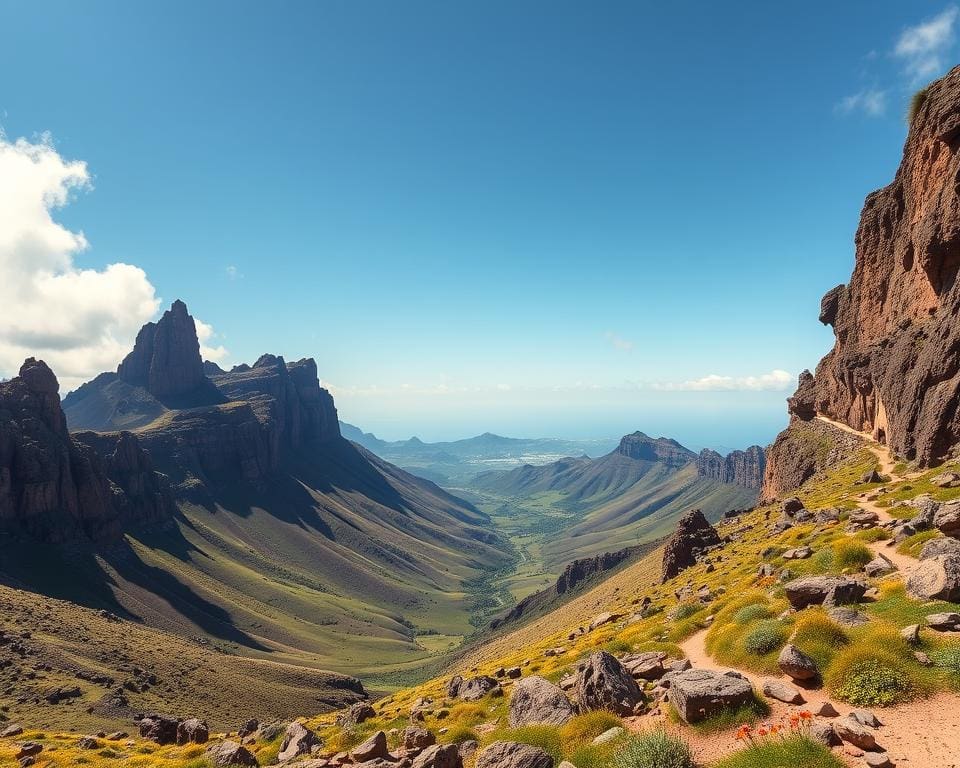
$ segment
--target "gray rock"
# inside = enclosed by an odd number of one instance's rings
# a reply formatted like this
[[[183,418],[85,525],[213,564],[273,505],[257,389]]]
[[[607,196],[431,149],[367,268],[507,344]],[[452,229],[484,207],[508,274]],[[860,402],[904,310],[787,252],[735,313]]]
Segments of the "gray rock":
[[[560,688],[541,677],[529,675],[516,683],[510,700],[508,720],[510,727],[537,724],[562,725],[572,718],[574,713],[573,706]]]
[[[941,531],[944,535],[956,537],[960,536],[960,501],[951,501],[939,505],[939,506],[934,514],[933,525]]]
[[[763,694],[768,697],[790,704],[799,704],[804,702],[803,696],[797,688],[779,680],[769,679],[764,681],[763,686]]]
[[[0,733],[0,737],[7,738],[17,736],[23,733],[23,728],[20,724],[14,723],[5,727]]]
[[[189,718],[178,723],[176,734],[176,744],[183,745],[190,743],[201,744],[206,743],[209,739],[209,730],[206,722],[196,718]]]
[[[603,732],[592,740],[592,745],[602,745],[614,741],[627,733],[626,729],[619,726],[615,726]]]
[[[857,709],[850,712],[850,717],[852,717],[862,724],[872,728],[877,728],[883,725],[873,712],[863,709]]]
[[[782,671],[793,679],[804,681],[819,678],[819,670],[815,661],[792,644],[786,644],[778,657],[778,665]]]
[[[789,549],[782,554],[782,558],[787,560],[796,559],[806,559],[812,556],[813,550],[808,546],[804,546],[792,549]]]
[[[288,725],[277,758],[279,762],[285,762],[302,755],[310,754],[312,747],[319,746],[321,742],[314,732],[295,720]]]
[[[951,631],[960,629],[960,614],[951,612],[945,612],[941,613],[937,613],[926,616],[926,623],[933,629],[940,631]]]
[[[864,566],[864,571],[868,577],[874,578],[882,576],[893,572],[897,569],[891,561],[881,554],[879,554]]]
[[[942,536],[926,541],[922,547],[919,556],[920,560],[930,559],[940,555],[960,555],[960,539],[944,536]]]
[[[893,768],[894,764],[890,759],[887,753],[883,752],[866,752],[864,755],[865,764],[870,768]]]
[[[871,729],[865,726],[852,716],[848,716],[836,719],[833,724],[834,729],[839,737],[844,741],[864,750],[871,750],[876,748],[876,741]]]
[[[400,742],[407,753],[418,753],[430,746],[433,746],[436,742],[436,738],[434,734],[425,728],[414,726],[408,726],[400,733]]]
[[[463,768],[463,759],[460,748],[455,743],[445,745],[433,745],[428,747],[414,759],[411,768]]]
[[[387,758],[388,754],[387,738],[385,732],[381,731],[377,731],[362,743],[353,749],[350,754],[352,759],[356,762],[361,763],[373,760]]]
[[[336,719],[337,725],[345,729],[351,728],[375,717],[376,713],[372,706],[366,702],[357,702],[352,705]]]
[[[960,474],[953,472],[945,472],[935,476],[930,479],[930,482],[934,485],[941,488],[951,488],[960,486]]]
[[[827,611],[828,615],[832,620],[841,625],[850,627],[861,626],[869,622],[869,618],[855,609],[843,606],[831,608]]]
[[[920,638],[920,624],[912,624],[900,630],[900,635],[909,645],[918,645]]]
[[[829,701],[824,701],[811,708],[812,714],[823,717],[835,717],[839,716],[839,712],[835,708]]]
[[[728,709],[735,709],[753,700],[753,690],[748,680],[737,673],[725,673],[714,670],[692,669],[683,672],[671,673],[668,677],[670,688],[670,700],[682,718],[689,723],[699,722]]]
[[[457,695],[461,700],[470,702],[479,700],[496,690],[501,689],[499,682],[495,679],[485,675],[481,675],[466,680],[459,686]]]
[[[630,673],[616,658],[602,650],[591,655],[584,664],[578,676],[576,690],[579,711],[608,710],[622,716],[636,714],[644,702],[643,692]]]
[[[798,610],[814,605],[820,605],[829,599],[835,605],[853,604],[860,601],[866,590],[866,585],[860,581],[844,576],[825,576],[802,577],[791,581],[784,585],[786,596],[792,607]]]
[[[914,598],[927,601],[932,600],[945,600],[951,602],[960,601],[960,555],[938,555],[920,561],[909,573],[906,580],[906,590],[908,595]]]
[[[498,741],[491,744],[478,755],[475,768],[553,768],[554,764],[553,758],[540,748],[529,745],[505,741]]]
[[[256,758],[248,749],[236,742],[228,740],[209,747],[207,754],[215,766],[221,767],[232,766],[243,766],[252,767],[259,766]]]
[[[810,738],[824,745],[829,747],[840,746],[841,740],[837,734],[832,724],[827,722],[817,721],[811,724],[809,731]]]
[[[644,652],[646,653],[630,654],[622,658],[621,662],[633,677],[651,681],[660,679],[666,672],[663,664],[666,654],[662,652]]]

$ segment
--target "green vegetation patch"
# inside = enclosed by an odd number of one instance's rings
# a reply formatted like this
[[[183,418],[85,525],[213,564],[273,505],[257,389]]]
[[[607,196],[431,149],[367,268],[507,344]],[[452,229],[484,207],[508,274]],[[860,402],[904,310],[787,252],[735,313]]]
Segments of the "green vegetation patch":
[[[688,744],[681,738],[662,729],[654,729],[633,737],[624,748],[617,752],[612,763],[614,768],[693,768],[694,764],[693,756]]]
[[[844,764],[826,747],[803,735],[792,735],[784,738],[757,743],[736,752],[714,764],[714,768],[844,768]]]

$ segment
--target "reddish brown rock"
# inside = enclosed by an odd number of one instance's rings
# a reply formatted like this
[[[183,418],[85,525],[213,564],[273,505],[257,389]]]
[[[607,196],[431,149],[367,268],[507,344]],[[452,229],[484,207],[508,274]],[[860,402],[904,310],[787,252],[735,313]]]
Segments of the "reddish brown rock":
[[[617,450],[618,454],[637,460],[656,462],[672,468],[680,468],[696,459],[696,455],[674,440],[662,437],[655,439],[639,431],[623,437]]]
[[[663,557],[662,577],[661,581],[664,582],[675,576],[683,570],[696,564],[698,554],[710,547],[719,545],[721,541],[716,531],[706,519],[700,510],[692,510],[683,516],[678,523],[676,531],[666,544]]]
[[[762,484],[765,466],[765,455],[762,447],[754,445],[744,451],[736,450],[724,456],[710,449],[703,449],[696,459],[698,476],[715,480],[722,483],[738,485],[744,487],[759,490]]]

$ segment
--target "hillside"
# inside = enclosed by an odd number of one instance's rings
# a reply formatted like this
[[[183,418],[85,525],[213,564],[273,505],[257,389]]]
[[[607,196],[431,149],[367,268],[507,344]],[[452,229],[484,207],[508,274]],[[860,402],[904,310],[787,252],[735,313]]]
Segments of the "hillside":
[[[568,458],[542,466],[525,466],[509,471],[483,473],[467,487],[479,494],[489,511],[497,501],[521,507],[549,506],[558,519],[542,549],[543,561],[548,571],[556,572],[573,559],[609,552],[667,535],[681,514],[691,508],[702,508],[713,520],[729,510],[751,506],[756,501],[758,488],[723,480],[734,480],[732,476],[717,477],[714,466],[674,441],[663,438],[654,439],[639,432],[624,437],[616,450],[598,459]],[[755,453],[754,478],[762,474],[762,453]]]
[[[376,685],[420,669],[482,622],[484,601],[475,586],[485,575],[512,563],[513,553],[482,512],[425,480],[406,473],[340,437],[333,400],[319,385],[315,363],[264,355],[255,363],[208,376],[201,362],[194,324],[182,302],[176,302],[158,323],[147,326],[116,374],[103,374],[63,400],[66,422],[56,397],[57,383],[51,372],[39,385],[29,366],[22,377],[1,385],[15,404],[0,425],[0,463],[10,468],[13,484],[9,507],[0,492],[0,530],[14,543],[0,563],[0,574],[19,585],[190,637],[201,637],[220,650],[253,658],[355,674]],[[27,444],[23,427],[35,424],[38,413],[52,426]],[[45,478],[22,472],[37,443],[43,446],[34,463]],[[35,557],[34,541],[44,541],[44,560]],[[131,432],[112,431],[135,424]]]

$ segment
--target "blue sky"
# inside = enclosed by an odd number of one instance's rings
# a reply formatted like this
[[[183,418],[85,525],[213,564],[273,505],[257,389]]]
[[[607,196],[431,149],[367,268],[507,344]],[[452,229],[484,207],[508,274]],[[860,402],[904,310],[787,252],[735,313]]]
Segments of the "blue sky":
[[[263,352],[315,357],[345,419],[387,437],[454,438],[486,430],[518,435],[601,436],[641,429],[720,448],[770,440],[785,422],[784,401],[799,370],[814,366],[833,338],[816,320],[820,296],[851,273],[855,227],[865,194],[889,181],[900,158],[909,94],[955,62],[956,8],[942,2],[823,2],[797,8],[778,3],[390,2],[203,3],[7,2],[0,4],[0,119],[9,147],[21,136],[63,161],[77,161],[67,197],[50,215],[84,243],[60,246],[52,272],[95,270],[96,301],[73,298],[51,311],[39,298],[22,312],[59,316],[72,327],[36,350],[58,362],[67,388],[115,358],[143,317],[180,296],[213,332],[205,342],[228,364],[251,360]],[[31,338],[0,333],[0,375],[9,375]],[[116,262],[142,269],[115,288],[102,271]],[[0,270],[33,269],[24,253],[3,255],[0,236]]]

